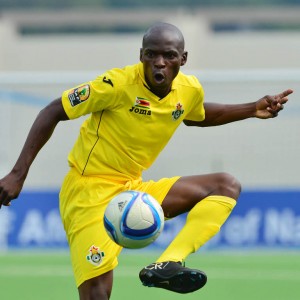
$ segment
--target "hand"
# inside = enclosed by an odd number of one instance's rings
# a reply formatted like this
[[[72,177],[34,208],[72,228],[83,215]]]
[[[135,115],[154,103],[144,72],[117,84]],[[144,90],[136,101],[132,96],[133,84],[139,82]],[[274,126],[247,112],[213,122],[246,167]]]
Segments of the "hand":
[[[278,113],[284,108],[284,104],[288,102],[288,96],[293,93],[293,90],[289,89],[288,89],[279,94],[273,96],[267,95],[260,99],[256,102],[256,108],[255,117],[262,119],[265,119],[277,117]]]
[[[3,204],[5,206],[10,206],[11,204],[11,200],[12,200],[18,197],[22,189],[24,181],[19,179],[17,175],[12,172],[0,180],[0,210]]]

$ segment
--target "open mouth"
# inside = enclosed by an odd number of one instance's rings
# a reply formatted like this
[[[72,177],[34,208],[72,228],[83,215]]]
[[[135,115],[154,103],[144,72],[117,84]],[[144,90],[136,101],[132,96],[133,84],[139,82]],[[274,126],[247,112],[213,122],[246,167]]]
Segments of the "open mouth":
[[[157,83],[159,83],[163,82],[165,78],[163,74],[160,73],[156,73],[154,76],[154,78]]]

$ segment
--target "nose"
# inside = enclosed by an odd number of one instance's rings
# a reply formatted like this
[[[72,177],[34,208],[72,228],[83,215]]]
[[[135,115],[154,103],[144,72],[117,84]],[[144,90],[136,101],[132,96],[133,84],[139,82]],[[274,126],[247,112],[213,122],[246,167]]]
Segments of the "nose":
[[[163,55],[157,55],[157,56],[154,63],[155,67],[159,68],[163,68],[165,67],[165,63]]]

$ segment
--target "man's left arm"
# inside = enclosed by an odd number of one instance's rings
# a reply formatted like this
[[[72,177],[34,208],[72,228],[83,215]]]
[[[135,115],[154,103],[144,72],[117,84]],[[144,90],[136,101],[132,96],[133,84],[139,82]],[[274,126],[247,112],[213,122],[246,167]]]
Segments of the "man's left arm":
[[[205,112],[205,119],[201,121],[184,120],[184,124],[188,126],[196,126],[201,127],[216,126],[238,121],[249,118],[255,117],[260,119],[264,119],[273,118],[277,116],[279,112],[283,109],[284,105],[288,100],[288,96],[293,93],[293,90],[289,89],[278,94],[273,96],[267,95],[260,99],[255,102],[240,104],[228,104],[206,103],[204,104]]]

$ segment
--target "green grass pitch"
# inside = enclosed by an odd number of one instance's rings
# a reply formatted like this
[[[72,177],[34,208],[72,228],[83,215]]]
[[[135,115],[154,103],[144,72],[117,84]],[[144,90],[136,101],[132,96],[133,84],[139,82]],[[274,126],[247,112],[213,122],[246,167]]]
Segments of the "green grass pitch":
[[[138,272],[145,265],[154,261],[156,256],[153,252],[148,253],[134,250],[122,253],[119,259],[119,265],[115,272],[114,286],[111,300],[175,300],[179,299],[188,300],[199,299],[214,300],[300,300],[300,252],[250,252],[244,253],[232,252],[199,252],[190,256],[186,262],[187,266],[200,269],[206,272],[208,276],[208,283],[204,288],[191,294],[180,295],[160,289],[150,288],[142,286],[138,278]],[[68,253],[48,253],[42,254],[16,251],[8,253],[0,253],[0,299],[15,300],[19,299],[26,300],[69,300],[78,299],[77,291],[74,282]]]

